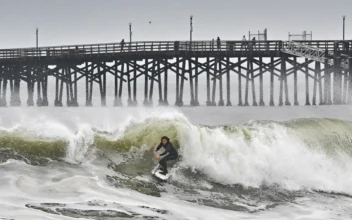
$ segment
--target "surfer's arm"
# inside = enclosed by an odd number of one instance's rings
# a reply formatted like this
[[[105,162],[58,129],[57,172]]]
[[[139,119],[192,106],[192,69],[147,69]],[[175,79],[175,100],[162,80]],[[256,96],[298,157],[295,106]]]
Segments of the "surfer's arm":
[[[155,149],[155,151],[159,151],[162,146],[161,142]]]
[[[166,150],[164,152],[159,155],[161,156],[163,156],[170,153]]]
[[[165,155],[170,154],[170,145],[171,143],[170,142],[168,147],[165,147],[165,151],[164,152],[160,154],[160,156],[164,156]],[[172,146],[173,145],[171,145],[171,146]]]

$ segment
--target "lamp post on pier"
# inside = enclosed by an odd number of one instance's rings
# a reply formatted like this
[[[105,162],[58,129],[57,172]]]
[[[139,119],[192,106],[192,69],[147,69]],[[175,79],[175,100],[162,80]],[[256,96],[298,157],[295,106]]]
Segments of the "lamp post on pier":
[[[190,51],[191,49],[192,40],[193,26],[193,15],[191,15],[190,18]]]
[[[345,40],[345,20],[346,16],[344,14],[343,19],[343,40]]]
[[[38,33],[39,29],[37,27],[36,29],[36,48],[38,48]]]
[[[129,33],[130,41],[129,46],[129,50],[131,50],[132,38],[132,24],[130,21],[129,26]]]
[[[38,34],[39,30],[40,29],[36,28],[36,53],[38,57]]]
[[[129,26],[129,30],[130,44],[132,41],[132,24],[130,21]]]

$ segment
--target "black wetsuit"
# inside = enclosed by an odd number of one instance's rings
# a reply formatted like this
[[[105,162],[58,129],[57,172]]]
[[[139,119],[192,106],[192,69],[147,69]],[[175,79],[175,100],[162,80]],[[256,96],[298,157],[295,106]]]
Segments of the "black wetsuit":
[[[161,154],[160,155],[161,157],[165,155],[167,155],[166,156],[162,158],[159,162],[160,165],[162,169],[165,173],[168,173],[167,168],[167,164],[166,162],[170,160],[176,160],[178,157],[178,153],[176,149],[175,149],[170,141],[168,141],[164,146],[161,142],[159,145],[156,149],[156,151],[160,150],[161,146],[162,147],[166,150]]]

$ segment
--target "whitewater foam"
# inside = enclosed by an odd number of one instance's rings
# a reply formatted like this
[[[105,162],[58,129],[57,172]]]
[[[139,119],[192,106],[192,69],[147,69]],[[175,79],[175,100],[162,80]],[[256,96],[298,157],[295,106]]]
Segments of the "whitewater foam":
[[[274,123],[265,125],[253,123],[250,127],[250,140],[244,132],[231,133],[226,131],[222,128],[201,128],[194,126],[187,132],[184,132],[188,135],[181,141],[183,159],[182,163],[186,166],[190,166],[194,169],[200,170],[215,181],[227,184],[241,184],[245,186],[258,187],[263,184],[277,184],[289,190],[298,190],[307,188],[331,191],[346,192],[351,193],[349,185],[352,184],[352,179],[345,176],[352,167],[351,159],[347,154],[342,153],[337,157],[332,158],[320,151],[316,151],[306,146],[304,142],[290,132],[283,126]]]

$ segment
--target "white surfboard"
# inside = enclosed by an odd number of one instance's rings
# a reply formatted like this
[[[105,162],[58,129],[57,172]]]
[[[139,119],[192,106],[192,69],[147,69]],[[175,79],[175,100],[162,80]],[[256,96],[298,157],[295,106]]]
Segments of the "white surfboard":
[[[155,167],[151,172],[155,177],[161,180],[165,181],[169,178],[169,174],[164,175],[160,173],[163,171],[159,169],[159,165]]]

